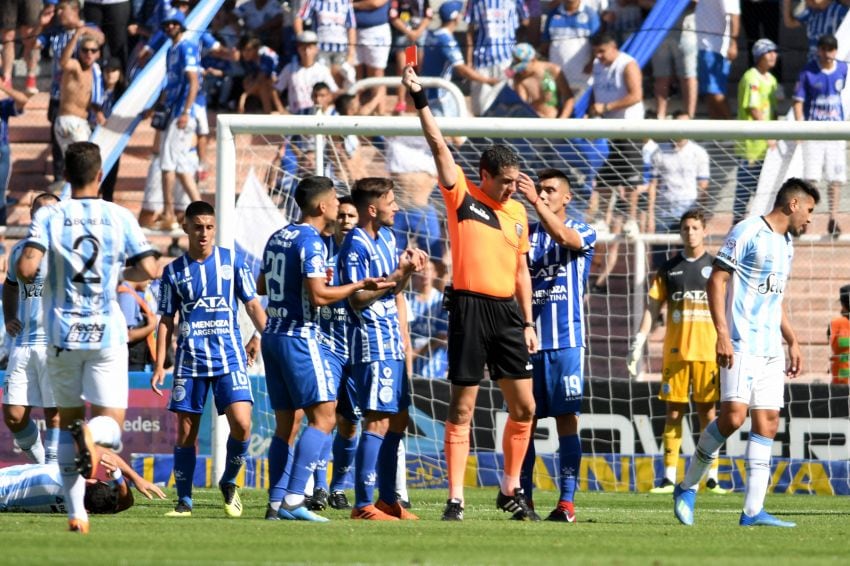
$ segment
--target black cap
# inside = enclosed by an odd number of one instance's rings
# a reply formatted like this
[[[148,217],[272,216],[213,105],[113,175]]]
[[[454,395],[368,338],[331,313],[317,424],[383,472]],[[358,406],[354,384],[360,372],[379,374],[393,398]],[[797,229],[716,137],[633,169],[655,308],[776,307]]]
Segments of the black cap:
[[[834,35],[830,34],[826,34],[818,37],[817,48],[824,48],[828,50],[836,50],[838,47],[838,40]]]

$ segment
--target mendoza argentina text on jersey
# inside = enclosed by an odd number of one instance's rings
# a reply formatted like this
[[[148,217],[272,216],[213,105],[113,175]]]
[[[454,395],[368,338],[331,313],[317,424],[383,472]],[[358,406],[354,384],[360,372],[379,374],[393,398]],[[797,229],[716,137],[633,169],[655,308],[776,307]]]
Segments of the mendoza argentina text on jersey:
[[[256,297],[255,283],[250,269],[246,264],[244,255],[228,249],[214,246],[211,255],[204,260],[195,261],[187,253],[175,260],[165,268],[161,282],[159,309],[160,314],[172,317],[179,313],[179,324],[176,328],[177,344],[174,378],[210,378],[247,371],[247,360],[240,333],[237,316],[237,299],[245,303]]]
[[[49,345],[70,350],[104,349],[126,344],[128,339],[127,328],[117,301],[117,286],[126,262],[135,263],[147,256],[155,254],[133,215],[121,206],[95,198],[66,200],[38,210],[31,224],[26,245],[44,251],[47,257],[48,267],[42,295],[44,314],[44,325]]]

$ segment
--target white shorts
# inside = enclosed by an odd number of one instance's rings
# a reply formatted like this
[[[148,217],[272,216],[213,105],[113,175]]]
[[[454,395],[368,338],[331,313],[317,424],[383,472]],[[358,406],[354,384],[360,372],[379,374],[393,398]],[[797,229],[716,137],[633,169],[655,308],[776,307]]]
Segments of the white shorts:
[[[357,42],[355,55],[356,59],[356,64],[362,64],[375,69],[385,69],[388,63],[392,42],[392,37],[390,23],[357,30]]]
[[[197,120],[193,117],[188,120],[186,128],[181,130],[177,125],[177,118],[171,120],[162,138],[160,153],[160,167],[162,171],[190,174],[196,173],[199,167],[199,162],[196,148],[197,142]]]
[[[17,346],[12,348],[9,358],[6,372],[3,401],[7,405],[54,408],[56,405],[52,389],[48,376],[46,361],[47,345],[39,346]]]
[[[52,346],[48,347],[47,358],[47,366],[57,407],[71,408],[83,406],[85,402],[102,407],[126,409],[128,405],[129,384],[128,371],[128,352],[126,344],[97,350],[58,350]]]
[[[816,141],[803,141],[803,155],[804,179],[816,181],[824,180],[829,183],[845,183],[847,179],[846,170],[846,140],[820,140]]]
[[[197,121],[197,135],[202,136],[209,135],[210,131],[207,111],[207,107],[204,105],[195,104],[193,107],[194,116]]]
[[[784,355],[772,357],[756,356],[735,352],[732,369],[720,368],[721,402],[731,401],[748,404],[750,409],[771,409],[780,410],[784,405],[785,360]]]
[[[470,85],[470,92],[472,111],[475,116],[480,116],[487,110],[503,87],[504,82],[496,85],[489,85],[476,81],[472,81]],[[505,72],[510,67],[511,59],[498,64],[485,67],[475,68],[479,73],[489,78],[505,79]]]
[[[164,206],[162,188],[162,170],[160,164],[161,163],[159,155],[155,155],[150,163],[144,191],[142,209],[146,211],[155,212],[163,212]],[[191,202],[179,178],[177,178],[174,187],[173,195],[174,199],[174,207],[175,211],[185,211],[188,206]]]
[[[87,120],[73,115],[58,116],[54,124],[54,131],[63,156],[69,145],[75,142],[87,141],[91,135],[91,128]]]

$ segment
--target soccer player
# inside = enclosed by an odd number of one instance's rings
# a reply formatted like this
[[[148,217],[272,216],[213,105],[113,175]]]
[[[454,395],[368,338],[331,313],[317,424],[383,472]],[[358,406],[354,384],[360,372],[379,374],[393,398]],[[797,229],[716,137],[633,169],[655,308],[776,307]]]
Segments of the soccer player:
[[[647,305],[638,331],[633,340],[627,367],[631,377],[636,378],[639,373],[639,366],[647,336],[663,305],[667,304],[666,327],[662,367],[662,383],[659,398],[667,404],[663,436],[665,476],[658,486],[651,489],[652,493],[673,493],[682,439],[682,418],[688,410],[691,394],[695,400],[701,431],[714,419],[716,402],[719,398],[718,370],[713,349],[717,336],[712,323],[706,292],[706,285],[714,258],[705,248],[705,216],[700,210],[692,209],[682,215],[679,224],[679,233],[683,243],[683,250],[660,267],[653,280]],[[722,494],[726,491],[718,486],[718,462],[716,458],[709,471],[706,487],[711,492]]]
[[[159,277],[154,252],[131,213],[121,206],[97,198],[102,174],[99,146],[88,142],[75,142],[68,147],[65,158],[65,177],[71,186],[71,199],[39,210],[32,221],[27,241],[17,263],[18,283],[34,284],[43,258],[47,255],[47,273],[43,293],[44,325],[49,347],[47,365],[61,426],[57,455],[68,510],[70,530],[84,534],[89,531],[89,520],[83,504],[85,478],[94,474],[93,443],[115,448],[119,445],[129,393],[128,373],[127,330],[116,299],[119,279],[134,281]],[[85,403],[90,403],[92,414],[106,418],[84,425]]]
[[[547,517],[547,521],[575,523],[574,495],[582,456],[578,425],[583,390],[585,339],[584,297],[597,234],[590,226],[567,218],[567,207],[571,199],[570,182],[563,172],[553,169],[539,172],[537,188],[527,175],[521,173],[517,187],[533,206],[540,220],[529,227],[530,248],[528,258],[533,293],[532,312],[540,341],[537,352],[531,355],[534,396],[536,412],[522,471],[522,487],[528,501],[532,501],[532,477],[535,460],[534,429],[538,418],[555,417],[559,439],[559,480],[560,494],[557,506]]]
[[[180,315],[173,373],[174,377],[169,410],[176,413],[178,426],[174,457],[174,474],[178,500],[175,509],[166,515],[172,517],[190,517],[192,510],[192,483],[196,461],[196,440],[208,392],[212,390],[218,415],[226,415],[230,430],[226,446],[226,464],[218,485],[224,498],[224,513],[229,517],[241,517],[242,507],[235,480],[243,464],[249,446],[253,400],[246,367],[252,365],[259,348],[259,332],[265,327],[266,315],[257,296],[253,276],[243,254],[214,245],[216,230],[215,209],[204,201],[195,201],[187,208],[183,224],[189,243],[188,251],[165,267],[161,281],[155,370],[151,378],[151,388],[158,396],[165,377],[166,350],[175,332],[175,316]],[[244,348],[237,317],[237,300],[242,302],[257,332]]]
[[[276,490],[270,491],[269,508],[278,507],[278,515],[281,519],[323,522],[329,520],[311,512],[305,505],[304,489],[318,463],[325,443],[330,441],[335,422],[335,412],[338,378],[331,370],[327,350],[319,325],[320,308],[345,299],[359,291],[377,291],[394,287],[394,283],[387,283],[378,278],[366,278],[347,285],[327,286],[326,248],[320,236],[337,217],[338,203],[332,179],[312,175],[301,180],[295,189],[295,200],[301,210],[301,222],[286,226],[271,236],[265,247],[258,288],[258,293],[269,295],[268,318],[262,346],[270,401],[276,417],[275,440],[286,442],[290,435],[296,409],[304,409],[308,422],[297,443],[287,485],[281,486],[288,451],[282,450],[275,467]],[[283,495],[282,501],[275,501],[277,495]]]
[[[358,225],[346,236],[339,253],[339,270],[343,284],[355,283],[370,277],[385,277],[394,287],[357,292],[348,299],[354,321],[349,332],[352,372],[359,407],[363,413],[362,431],[355,457],[355,504],[351,514],[354,519],[377,520],[417,520],[416,516],[405,509],[398,501],[396,475],[398,463],[398,448],[408,423],[409,385],[405,367],[405,329],[407,325],[407,307],[402,293],[414,271],[421,271],[428,256],[423,250],[408,249],[399,254],[392,228],[398,205],[395,200],[392,181],[386,178],[368,177],[356,181],[351,196],[358,212]],[[376,478],[380,495],[377,504],[372,504]]]
[[[0,469],[0,511],[5,512],[53,513],[65,513],[65,499],[59,467],[55,463],[49,464],[32,464],[13,466]],[[85,486],[84,504],[87,511],[92,514],[114,514],[130,508],[134,503],[134,498],[127,481],[131,481],[139,492],[149,499],[156,495],[160,500],[167,497],[159,487],[139,476],[129,464],[114,452],[97,449],[97,458],[100,466],[108,475],[107,481],[92,479],[87,480]]]
[[[820,196],[817,189],[802,179],[790,178],[781,186],[771,212],[764,216],[749,218],[733,227],[714,262],[707,288],[709,306],[717,335],[716,351],[720,374],[721,404],[719,417],[710,423],[702,433],[684,479],[674,490],[674,512],[678,520],[685,525],[693,525],[696,487],[712,464],[718,450],[725,440],[741,427],[749,413],[752,423],[746,450],[747,476],[744,505],[739,522],[741,526],[795,527],[795,523],[780,520],[764,510],[763,505],[770,478],[770,460],[773,442],[778,426],[780,409],[784,404],[784,374],[795,379],[802,371],[801,349],[782,304],[793,257],[792,237],[804,233]],[[786,366],[782,344],[783,338],[788,346],[789,362]]]
[[[46,258],[42,258],[35,281],[30,284],[20,285],[14,268],[23,250],[26,240],[21,240],[11,250],[7,277],[3,290],[3,312],[7,334],[14,339],[6,372],[6,382],[3,399],[3,419],[15,438],[15,443],[27,456],[30,461],[35,464],[56,463],[59,432],[59,418],[47,372],[47,338],[42,320],[42,294],[46,273]],[[42,407],[47,425],[47,438],[43,445],[37,425],[30,417],[32,407]],[[60,198],[50,193],[41,193],[34,198],[31,205],[31,218],[43,206],[56,204]]]
[[[501,145],[491,146],[481,156],[479,163],[481,187],[471,184],[457,165],[428,106],[428,101],[414,70],[409,66],[404,69],[403,83],[411,94],[437,167],[441,192],[446,203],[454,274],[449,323],[449,380],[452,384],[445,434],[445,448],[448,471],[449,497],[442,520],[463,520],[463,484],[470,439],[470,424],[485,364],[489,366],[491,379],[498,382],[509,412],[503,436],[504,472],[496,502],[498,507],[520,520],[540,520],[539,516],[529,507],[519,481],[523,460],[529,443],[535,410],[529,355],[538,349],[531,304],[532,290],[526,255],[529,250],[528,223],[525,207],[510,198],[520,181],[519,156],[511,148]]]

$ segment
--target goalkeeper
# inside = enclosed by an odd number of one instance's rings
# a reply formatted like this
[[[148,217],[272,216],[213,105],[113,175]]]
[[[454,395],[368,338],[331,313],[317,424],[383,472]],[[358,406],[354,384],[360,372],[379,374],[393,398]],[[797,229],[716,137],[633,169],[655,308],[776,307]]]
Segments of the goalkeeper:
[[[667,403],[663,437],[665,477],[650,493],[671,494],[674,490],[683,430],[682,419],[688,408],[691,391],[696,405],[701,431],[715,418],[715,406],[719,396],[718,368],[715,359],[716,332],[713,326],[707,300],[706,286],[714,257],[705,250],[705,217],[701,211],[693,209],[682,214],[679,225],[679,233],[684,246],[683,250],[660,267],[651,285],[648,303],[628,357],[628,371],[632,378],[637,377],[644,346],[653,321],[657,319],[662,305],[667,302],[666,331],[663,352],[662,384],[659,398]],[[715,457],[706,482],[706,489],[719,495],[727,492],[717,484],[718,461]]]

